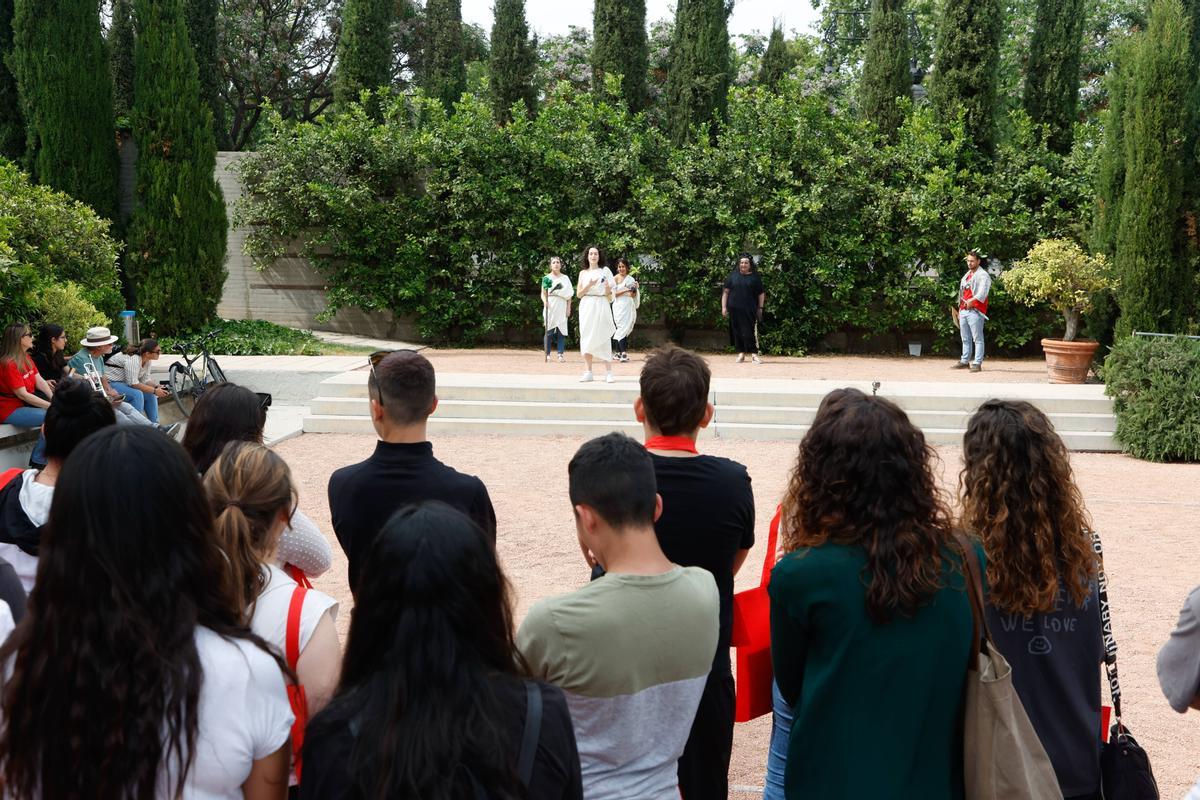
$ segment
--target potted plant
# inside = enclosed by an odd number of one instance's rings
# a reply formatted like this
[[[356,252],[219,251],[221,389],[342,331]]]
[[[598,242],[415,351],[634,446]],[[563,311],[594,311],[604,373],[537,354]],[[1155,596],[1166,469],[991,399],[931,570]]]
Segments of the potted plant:
[[[1094,296],[1099,292],[1116,287],[1106,260],[1102,255],[1089,255],[1075,242],[1065,239],[1044,239],[1036,244],[1022,261],[1002,275],[1004,286],[1015,300],[1028,305],[1045,303],[1064,316],[1065,332],[1062,339],[1042,339],[1051,383],[1084,383],[1099,343],[1091,340],[1076,340],[1082,315],[1091,310]]]

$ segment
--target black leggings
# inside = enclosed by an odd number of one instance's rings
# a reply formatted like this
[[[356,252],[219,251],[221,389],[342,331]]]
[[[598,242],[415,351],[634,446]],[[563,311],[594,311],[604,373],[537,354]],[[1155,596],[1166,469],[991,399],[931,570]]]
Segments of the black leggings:
[[[624,354],[627,350],[628,337],[613,340],[613,351],[619,353]]]

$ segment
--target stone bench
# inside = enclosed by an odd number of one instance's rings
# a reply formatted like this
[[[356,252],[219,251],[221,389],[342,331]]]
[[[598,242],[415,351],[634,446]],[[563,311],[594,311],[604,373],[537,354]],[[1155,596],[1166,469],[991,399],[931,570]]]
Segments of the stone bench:
[[[38,437],[38,430],[34,428],[27,428],[4,424],[0,424],[0,471],[13,467],[26,467],[33,449]]]

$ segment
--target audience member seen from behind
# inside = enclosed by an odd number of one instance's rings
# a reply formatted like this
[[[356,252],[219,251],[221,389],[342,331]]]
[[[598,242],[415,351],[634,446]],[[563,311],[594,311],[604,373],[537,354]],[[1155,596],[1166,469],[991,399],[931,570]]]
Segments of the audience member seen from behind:
[[[111,427],[92,435],[75,450],[59,476],[38,575],[26,618],[0,650],[6,678],[0,708],[5,723],[0,733],[0,775],[6,797],[16,800],[117,797],[285,798],[287,791],[288,739],[292,722],[282,663],[242,622],[243,614],[225,577],[226,558],[217,545],[210,506],[190,461],[177,443],[148,429]],[[100,484],[136,488],[136,492],[96,490]]]
[[[959,484],[963,526],[980,535],[986,554],[986,614],[992,637],[1012,668],[1013,684],[1052,763],[1064,798],[1100,798],[1101,664],[1104,654],[1098,592],[1096,555],[1091,541],[1090,522],[1073,477],[1068,452],[1046,415],[1026,401],[989,400],[971,417],[963,444],[964,467]]]
[[[308,725],[301,797],[325,800],[380,798],[472,798],[548,800],[577,800],[582,797],[579,762],[571,720],[562,693],[552,686],[530,680],[514,645],[510,590],[488,538],[473,520],[437,501],[406,506],[389,520],[364,554],[341,681],[332,703]],[[518,770],[523,739],[532,721],[541,730],[525,787]],[[529,687],[536,688],[542,704],[540,717],[529,713]]]
[[[1170,705],[1177,712],[1184,713],[1190,710],[1200,710],[1200,586],[1191,592],[1186,600],[1176,625],[1157,657],[1157,672],[1160,686]],[[1183,800],[1200,800],[1200,780],[1198,780]]]
[[[112,356],[106,363],[106,376],[112,388],[122,395],[131,406],[154,423],[159,422],[158,401],[168,395],[168,391],[152,379],[152,365],[161,355],[161,349],[156,339],[144,339],[137,345],[130,345],[121,352]]]
[[[69,378],[63,380],[54,394],[43,425],[46,444],[46,466],[41,469],[29,469],[9,481],[0,491],[0,557],[13,565],[25,593],[33,589],[37,572],[40,547],[59,476],[68,457],[84,439],[102,428],[116,424],[111,404],[92,391],[90,386],[79,380]],[[19,619],[18,609],[13,605],[14,616]]]
[[[62,377],[67,368],[65,353],[68,341],[66,332],[62,326],[51,323],[45,323],[39,329],[35,339],[31,356],[39,373],[52,388]]]
[[[379,438],[374,453],[365,461],[334,471],[328,485],[329,504],[333,528],[349,562],[349,586],[354,593],[365,555],[379,531],[396,510],[408,504],[425,500],[439,500],[469,515],[495,544],[496,518],[488,491],[480,479],[457,471],[436,459],[427,436],[427,420],[437,407],[434,367],[426,358],[413,350],[373,353],[368,385],[371,420]]]
[[[707,426],[714,412],[709,401],[710,370],[701,356],[674,346],[652,353],[640,372],[640,396],[635,402],[635,416],[644,427],[646,448],[650,454],[663,510],[654,527],[662,550],[668,560],[684,567],[701,567],[714,575],[720,600],[720,624],[717,651],[678,771],[681,792],[688,800],[725,799],[728,795],[728,771],[733,741],[735,694],[729,651],[734,577],[754,543],[755,506],[750,477],[744,466],[726,458],[697,454],[696,440],[701,428]]]
[[[302,730],[293,729],[293,745],[302,740],[303,722],[327,704],[337,683],[342,655],[335,626],[337,603],[333,598],[314,590],[305,590],[274,563],[281,536],[288,524],[296,501],[290,470],[281,457],[263,445],[247,442],[230,442],[202,478],[214,514],[217,539],[228,560],[228,570],[239,606],[246,609],[245,620],[253,631],[285,656],[303,688],[306,701],[304,708],[293,707]],[[296,653],[289,652],[289,637],[295,643]],[[296,784],[294,768],[291,783]]]
[[[187,423],[182,444],[201,475],[205,474],[230,442],[250,442],[262,445],[266,414],[262,399],[248,388],[229,383],[211,385],[198,400]],[[275,564],[286,569],[293,578],[301,577],[292,568],[298,569],[306,578],[318,577],[332,566],[332,549],[316,524],[297,508],[284,530],[277,546]]]
[[[663,508],[657,493],[653,461],[642,445],[616,432],[584,443],[569,464],[569,490],[580,545],[607,573],[577,591],[542,601],[533,607],[519,629],[517,643],[534,675],[557,685],[566,693],[578,744],[585,793],[589,800],[612,800],[637,797],[646,800],[679,800],[677,768],[712,668],[719,635],[719,594],[712,575],[702,568],[676,566],[663,554],[653,527]]]
[[[40,375],[29,354],[32,341],[32,336],[27,325],[17,323],[6,327],[0,340],[0,423],[27,428],[37,428],[42,425],[52,392],[51,388]],[[30,459],[32,464],[39,467],[45,464],[45,437],[40,435]]]
[[[961,719],[973,620],[959,551],[933,469],[935,455],[922,434],[896,404],[844,388],[827,395],[802,443],[783,503],[781,534],[786,554],[774,568],[770,582],[772,655],[779,691],[795,712],[785,771],[785,796],[790,800],[884,797],[947,800],[963,797]]]

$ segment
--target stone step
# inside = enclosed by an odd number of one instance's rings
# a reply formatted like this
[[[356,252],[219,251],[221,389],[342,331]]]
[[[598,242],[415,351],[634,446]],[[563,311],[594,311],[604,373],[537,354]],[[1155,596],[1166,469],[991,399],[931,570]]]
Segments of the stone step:
[[[490,419],[572,421],[606,420],[619,421],[632,418],[632,403],[592,402],[570,402],[439,399],[439,408],[432,419]],[[713,424],[790,425],[809,425],[815,416],[817,407],[751,406],[734,406],[722,404],[717,405]],[[1111,433],[1115,430],[1115,417],[1111,414],[1075,413],[1052,413],[1048,415],[1058,431],[1100,432]],[[963,411],[909,410],[908,414],[915,424],[925,429],[945,428],[964,432],[972,412]],[[311,401],[312,413],[317,415],[356,416],[367,417],[368,401],[364,398],[338,397],[318,397]]]

